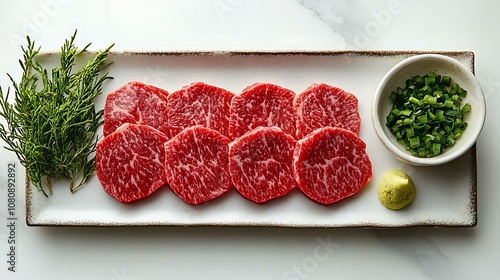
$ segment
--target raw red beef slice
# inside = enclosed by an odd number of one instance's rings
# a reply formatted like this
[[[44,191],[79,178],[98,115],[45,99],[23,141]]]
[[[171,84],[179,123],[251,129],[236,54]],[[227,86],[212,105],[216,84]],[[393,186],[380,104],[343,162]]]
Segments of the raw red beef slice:
[[[296,141],[292,136],[285,134],[279,127],[259,127],[234,140],[229,146],[229,169],[233,183],[235,187],[243,197],[258,203],[263,203],[275,198],[283,196],[293,189],[296,185],[293,173],[293,153]]]
[[[323,84],[313,84],[294,98],[294,108],[296,112],[297,139],[301,139],[316,129],[327,126],[344,128],[353,132],[359,134],[361,121],[358,109],[358,100],[354,95],[339,88]]]
[[[288,89],[269,83],[256,83],[246,88],[239,94],[234,97],[231,103],[231,114],[229,128],[229,133],[231,140],[241,136],[245,133],[260,126],[269,127],[275,126],[279,127],[286,133],[295,137],[295,119],[293,105],[293,100],[295,96],[294,92]]]
[[[186,202],[192,204],[199,204],[213,199],[223,194],[231,188],[232,184],[228,170],[228,149],[229,139],[216,131],[202,126],[193,126],[182,131],[165,144],[166,164],[166,171],[167,181],[174,192],[182,199]]]
[[[159,130],[168,136],[169,135],[167,113],[167,98],[168,92],[162,89],[136,81],[133,81],[126,84],[115,91],[107,95],[104,111],[104,124],[103,133],[105,137],[115,131],[118,127],[124,123],[142,124],[151,126]]]
[[[168,100],[167,113],[169,121],[170,131],[171,138],[176,135],[186,128],[196,125],[201,125],[218,131],[225,136],[228,136],[229,122],[230,104],[234,94],[224,89],[200,82],[195,82],[169,95]]]
[[[122,202],[127,203],[133,202],[146,197],[150,195],[166,183],[165,168],[164,144],[168,139],[163,133],[147,125],[138,125],[126,123],[121,126],[98,143],[96,150],[96,173],[105,191],[116,199]]]
[[[298,188],[308,197],[314,201],[326,205],[331,204],[353,195],[360,191],[372,178],[372,167],[371,162],[365,150],[366,144],[352,132],[341,128],[325,127],[313,132],[303,139],[298,141],[294,154],[294,170]]]

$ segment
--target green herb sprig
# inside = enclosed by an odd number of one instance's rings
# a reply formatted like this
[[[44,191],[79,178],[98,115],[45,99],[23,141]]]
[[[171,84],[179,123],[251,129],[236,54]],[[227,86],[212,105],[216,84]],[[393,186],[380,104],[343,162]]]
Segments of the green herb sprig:
[[[113,77],[108,76],[108,72],[101,74],[101,70],[107,66],[106,62],[108,54],[113,45],[97,53],[94,58],[78,71],[73,72],[76,58],[88,49],[90,44],[79,50],[74,43],[76,32],[61,46],[60,65],[52,69],[49,73],[35,58],[39,53],[41,47],[35,48],[35,43],[27,36],[27,48],[22,47],[23,59],[19,61],[23,72],[20,82],[16,83],[11,75],[7,74],[11,81],[14,91],[14,103],[8,103],[10,87],[5,95],[0,86],[0,116],[6,120],[6,126],[0,123],[0,136],[8,145],[7,149],[14,152],[22,165],[26,168],[28,177],[31,183],[46,196],[52,192],[51,180],[69,179],[69,188],[71,192],[78,190],[95,172],[95,158],[94,154],[98,138],[96,134],[97,129],[102,123],[103,110],[96,111],[93,100],[102,93],[102,86],[104,81]]]

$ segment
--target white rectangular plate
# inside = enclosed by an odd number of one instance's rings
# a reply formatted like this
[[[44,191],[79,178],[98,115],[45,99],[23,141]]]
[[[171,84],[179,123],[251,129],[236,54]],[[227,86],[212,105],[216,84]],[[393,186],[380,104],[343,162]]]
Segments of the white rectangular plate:
[[[297,190],[263,205],[257,204],[241,197],[234,189],[215,200],[196,206],[186,204],[167,187],[162,188],[151,196],[133,204],[122,204],[104,192],[96,176],[74,194],[70,193],[66,183],[54,182],[52,195],[46,198],[28,183],[26,190],[27,224],[33,226],[262,226],[285,227],[388,227],[434,226],[468,227],[476,225],[477,217],[476,192],[476,156],[475,147],[462,157],[450,163],[437,167],[413,167],[400,162],[389,153],[380,142],[373,129],[371,119],[371,104],[374,92],[380,80],[389,69],[403,59],[422,52],[400,51],[327,51],[313,52],[292,51],[286,52],[129,52],[110,53],[109,59],[114,63],[107,69],[115,79],[105,83],[104,94],[95,101],[98,108],[103,108],[105,95],[133,79],[155,85],[172,92],[192,82],[200,81],[215,85],[237,93],[254,82],[271,82],[290,89],[298,93],[305,89],[312,83],[325,83],[339,87],[356,95],[359,100],[359,109],[362,120],[360,136],[367,144],[367,150],[373,165],[373,179],[359,193],[338,203],[328,206],[320,205],[308,199]],[[413,203],[400,211],[392,211],[384,208],[377,198],[377,186],[382,174],[390,168],[401,168],[410,175],[416,185],[417,193]],[[470,52],[439,52],[455,58],[474,71],[474,54]],[[42,61],[54,64],[58,58],[58,53],[48,53],[41,57]]]

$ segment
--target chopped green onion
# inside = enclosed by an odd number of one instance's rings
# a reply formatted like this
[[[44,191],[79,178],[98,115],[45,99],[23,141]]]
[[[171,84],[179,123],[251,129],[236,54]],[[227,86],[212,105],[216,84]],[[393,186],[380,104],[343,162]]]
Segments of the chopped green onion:
[[[458,90],[459,86],[458,84],[454,83],[451,87],[449,93],[452,94],[456,94]]]
[[[464,97],[466,95],[467,91],[464,89],[460,87],[459,86],[457,92],[460,97]]]
[[[449,100],[445,100],[444,105],[444,107],[451,108],[453,106],[454,102],[452,100],[448,99]]]
[[[433,74],[432,76],[428,75],[424,77],[425,85],[431,85],[435,83],[435,77]]]
[[[425,95],[423,100],[424,100],[425,103],[432,105],[436,105],[437,103],[437,98],[433,96],[427,95]]]
[[[420,138],[418,136],[414,136],[416,137],[409,138],[409,143],[411,148],[417,148],[420,144]]]
[[[418,75],[406,80],[404,88],[399,87],[390,94],[390,99],[393,103],[392,109],[386,118],[386,125],[397,138],[398,142],[405,146],[405,149],[415,156],[422,157],[433,157],[442,154],[449,147],[455,144],[456,140],[461,136],[467,127],[467,123],[464,118],[472,109],[470,104],[461,105],[462,98],[466,97],[467,91],[452,81],[451,77],[439,75],[431,71],[426,75]]]
[[[471,105],[468,103],[466,103],[463,107],[460,112],[461,112],[462,117],[466,115],[471,109]]]
[[[437,121],[441,121],[445,118],[443,117],[444,115],[444,111],[442,110],[438,110],[434,113],[436,113],[436,119]]]
[[[433,155],[439,155],[441,152],[441,144],[437,143],[433,143],[432,147],[432,151]]]
[[[442,85],[448,87],[446,86],[450,86],[451,82],[451,77],[447,76],[443,76],[441,82]]]
[[[417,119],[419,123],[421,123],[426,124],[428,120],[427,119],[427,115],[422,115],[417,118]]]
[[[411,110],[402,110],[401,112],[400,110],[400,115],[405,116],[409,116],[413,113],[412,112]]]

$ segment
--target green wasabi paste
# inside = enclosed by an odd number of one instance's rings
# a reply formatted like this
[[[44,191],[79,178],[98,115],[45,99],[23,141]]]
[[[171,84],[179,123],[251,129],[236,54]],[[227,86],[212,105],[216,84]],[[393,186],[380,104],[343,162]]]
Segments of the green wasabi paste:
[[[380,201],[386,208],[394,210],[398,210],[410,204],[414,199],[416,190],[413,182],[409,176],[404,171],[397,169],[392,169],[385,172],[382,177],[379,183],[378,190],[378,197]]]

